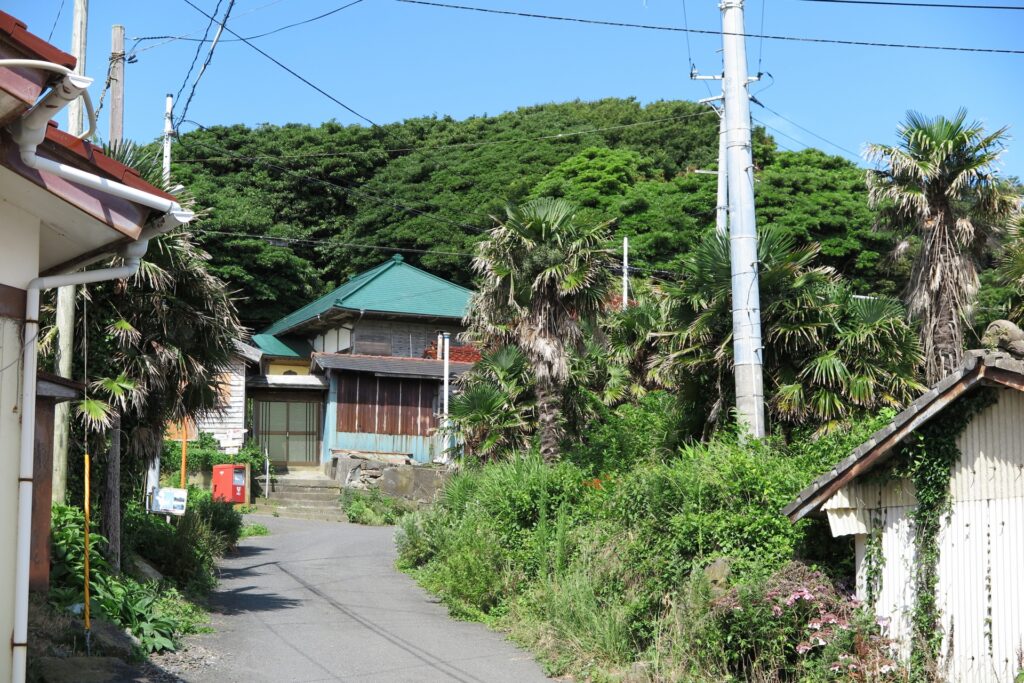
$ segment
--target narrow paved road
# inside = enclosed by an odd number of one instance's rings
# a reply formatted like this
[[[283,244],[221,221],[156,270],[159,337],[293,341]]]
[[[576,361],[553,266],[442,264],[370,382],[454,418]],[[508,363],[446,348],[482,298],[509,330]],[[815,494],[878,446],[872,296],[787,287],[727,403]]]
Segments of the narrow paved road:
[[[548,680],[530,655],[480,624],[452,620],[445,609],[406,576],[394,570],[393,528],[264,517],[252,519],[268,526],[272,535],[243,540],[239,555],[224,560],[220,587],[212,597],[214,633],[199,637],[198,643],[219,655],[216,665],[193,678],[196,683],[265,682],[376,681],[538,682]]]

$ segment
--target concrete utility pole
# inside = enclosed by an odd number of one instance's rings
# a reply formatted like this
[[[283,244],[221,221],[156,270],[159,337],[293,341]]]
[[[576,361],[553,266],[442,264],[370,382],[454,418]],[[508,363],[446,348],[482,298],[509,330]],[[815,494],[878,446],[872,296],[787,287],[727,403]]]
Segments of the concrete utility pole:
[[[719,235],[728,236],[728,200],[727,157],[726,134],[726,119],[724,111],[718,111],[720,120],[717,190],[716,213],[716,230]]]
[[[744,35],[743,0],[721,0],[722,15],[725,110],[725,127],[729,208],[729,226],[731,261],[733,313],[734,361],[737,411],[740,421],[744,423],[752,436],[759,438],[765,435],[764,400],[762,368],[762,344],[759,299],[757,241],[753,185],[754,181],[751,136],[751,125]]]
[[[120,144],[123,140],[124,103],[125,89],[125,52],[124,45],[125,29],[123,25],[114,25],[112,29],[111,42],[111,72],[110,76],[111,90],[111,104],[110,109],[109,134],[110,142]]]
[[[58,288],[56,308],[57,343],[56,366],[58,374],[62,377],[70,379],[72,374],[75,318],[76,290],[75,285]],[[71,405],[63,401],[55,406],[52,496],[53,502],[63,504],[66,496],[67,464],[69,446]],[[77,60],[75,72],[85,75],[86,61],[88,11],[88,0],[74,0],[72,38],[72,54]],[[85,130],[83,101],[75,98],[68,106],[68,130],[72,135],[80,136]]]

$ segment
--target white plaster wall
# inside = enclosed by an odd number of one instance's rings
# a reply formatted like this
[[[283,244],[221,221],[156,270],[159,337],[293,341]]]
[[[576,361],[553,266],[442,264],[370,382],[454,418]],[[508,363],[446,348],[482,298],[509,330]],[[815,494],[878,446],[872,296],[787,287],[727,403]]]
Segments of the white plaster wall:
[[[314,338],[312,345],[315,350],[320,352],[333,353],[345,351],[351,347],[351,332],[348,328],[341,327],[328,330]]]
[[[39,234],[40,228],[39,219],[0,197],[0,284],[25,289],[30,281],[38,276],[39,260]]]

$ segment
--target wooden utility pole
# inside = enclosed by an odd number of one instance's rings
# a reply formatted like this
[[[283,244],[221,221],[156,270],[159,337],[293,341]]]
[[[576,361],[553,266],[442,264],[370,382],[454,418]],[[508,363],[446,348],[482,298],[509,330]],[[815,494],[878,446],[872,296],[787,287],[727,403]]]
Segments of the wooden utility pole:
[[[124,100],[125,92],[125,51],[124,47],[125,29],[123,25],[114,25],[112,29],[111,44],[111,67],[110,80],[111,94],[109,132],[109,139],[112,144],[120,144],[123,140]]]
[[[76,292],[75,285],[58,288],[56,308],[57,343],[56,366],[58,374],[62,377],[70,379],[72,374],[74,339]],[[67,402],[57,403],[55,411],[53,465],[52,500],[56,503],[65,504],[70,427],[71,405]],[[72,39],[72,53],[76,60],[76,73],[85,75],[88,19],[88,0],[74,0]],[[80,136],[85,130],[83,102],[76,98],[68,106],[68,128],[71,135]],[[34,381],[34,377],[25,381]]]
[[[102,503],[102,530],[108,542],[107,557],[115,574],[121,572],[121,443],[122,439],[121,424],[121,409],[115,405],[111,421],[110,444],[107,456]],[[119,146],[123,141],[125,55],[124,46],[124,38],[125,30],[123,25],[113,25],[111,37],[110,73],[111,102],[109,120],[109,143],[113,146]]]

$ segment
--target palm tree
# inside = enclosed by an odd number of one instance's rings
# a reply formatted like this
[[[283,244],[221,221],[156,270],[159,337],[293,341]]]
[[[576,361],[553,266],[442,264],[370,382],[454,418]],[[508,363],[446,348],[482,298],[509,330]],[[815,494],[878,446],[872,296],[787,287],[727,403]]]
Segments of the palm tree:
[[[581,225],[575,218],[576,206],[562,199],[542,198],[507,207],[505,220],[495,219],[497,224],[478,245],[472,267],[479,278],[479,287],[471,301],[467,322],[470,336],[483,341],[485,347],[513,344],[521,349],[528,359],[535,382],[541,455],[548,463],[558,459],[562,428],[560,421],[563,388],[570,375],[570,352],[583,341],[582,325],[593,321],[608,299],[610,288],[608,255],[604,247],[609,238],[608,223]]]
[[[1024,297],[1024,214],[1019,212],[1008,233],[1005,248],[1000,258],[997,274],[999,281],[1003,284],[1012,288],[1015,295],[1010,303],[1010,316],[1018,320],[1024,317],[1024,305],[1022,301]]]
[[[161,453],[166,424],[190,419],[218,407],[221,400],[220,387],[221,375],[229,369],[236,342],[245,336],[227,285],[208,271],[209,256],[195,244],[186,227],[153,239],[137,274],[131,279],[93,286],[89,289],[88,352],[93,373],[104,377],[93,385],[97,395],[111,400],[106,405],[94,398],[92,405],[82,404],[81,412],[88,426],[108,427],[110,436],[102,517],[112,564],[119,566],[120,536],[121,439],[124,432],[128,455],[147,465]],[[154,157],[128,142],[109,149],[108,154],[134,167],[151,183],[161,186],[160,167]],[[118,257],[110,265],[120,265]]]
[[[856,411],[903,405],[923,387],[914,378],[920,358],[916,341],[899,302],[887,297],[861,297],[853,295],[844,281],[832,268],[814,265],[820,248],[813,243],[798,247],[792,237],[770,225],[759,233],[760,284],[765,348],[763,357],[769,408],[776,419],[787,425],[812,424],[824,432],[849,418]],[[661,332],[654,332],[660,347],[650,364],[651,375],[665,386],[676,388],[705,414],[705,434],[717,427],[731,392],[732,373],[731,277],[728,238],[713,232],[705,237],[684,260],[681,283],[666,283],[659,288],[666,316],[660,321]]]
[[[473,369],[460,378],[461,390],[452,398],[449,415],[451,430],[463,447],[466,455],[481,459],[490,459],[503,452],[522,448],[535,426],[530,369],[526,357],[517,347],[509,345],[484,353]]]
[[[995,176],[995,165],[1005,148],[1006,127],[988,134],[978,122],[968,122],[966,110],[960,109],[951,119],[940,116],[932,119],[911,111],[897,132],[898,142],[895,146],[872,144],[867,147],[866,156],[880,167],[867,173],[870,204],[880,208],[904,234],[903,248],[911,245],[910,237],[918,242],[905,298],[910,316],[919,323],[919,333],[924,354],[926,380],[932,384],[961,365],[964,344],[963,321],[968,316],[978,289],[978,260],[1000,233],[1020,200],[1015,190]]]

